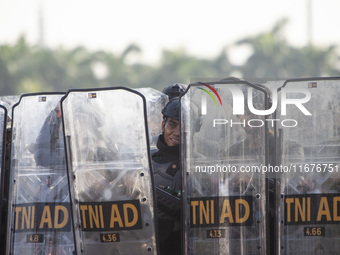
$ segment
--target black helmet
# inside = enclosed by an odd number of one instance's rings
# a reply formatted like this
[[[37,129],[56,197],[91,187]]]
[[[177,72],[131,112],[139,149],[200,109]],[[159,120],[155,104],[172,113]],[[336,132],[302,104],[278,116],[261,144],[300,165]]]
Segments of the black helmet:
[[[172,84],[164,88],[162,92],[167,95],[168,95],[169,99],[170,100],[176,97],[178,97],[186,90],[187,86],[186,84],[176,83],[177,84]]]
[[[179,120],[179,98],[177,97],[169,101],[162,110],[163,118],[167,119],[165,118],[169,117],[172,118],[176,120]]]

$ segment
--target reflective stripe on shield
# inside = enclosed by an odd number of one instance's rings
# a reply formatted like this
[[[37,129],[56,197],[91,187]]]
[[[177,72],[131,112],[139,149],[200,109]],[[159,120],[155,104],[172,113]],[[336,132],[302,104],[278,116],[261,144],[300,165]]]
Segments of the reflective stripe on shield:
[[[228,79],[213,83],[199,83],[191,84],[186,94],[181,97],[181,111],[182,138],[183,144],[182,149],[183,163],[185,172],[184,179],[184,204],[185,254],[266,254],[266,227],[267,222],[266,197],[266,177],[258,171],[269,160],[266,156],[266,129],[267,125],[263,115],[259,115],[259,110],[264,110],[266,106],[265,91],[252,84],[235,79]]]
[[[280,159],[283,165],[290,171],[283,172],[279,188],[281,195],[278,199],[277,211],[279,231],[280,235],[278,240],[279,244],[278,254],[340,254],[340,232],[339,228],[340,216],[340,171],[339,167],[340,159],[340,78],[317,78],[313,79],[287,80],[280,90],[278,119],[281,119],[278,128],[280,135]]]
[[[135,91],[124,88],[112,88],[114,89],[80,90],[69,91],[67,95],[62,102],[62,107],[67,145],[67,154],[68,170],[72,186],[72,198],[74,207],[77,251],[81,251],[85,254],[95,254],[99,251],[103,254],[157,254],[154,209],[154,198],[150,162],[149,143],[146,123],[145,100],[141,94]]]
[[[20,100],[13,108],[13,118],[10,185],[9,194],[8,225],[7,254],[71,254],[75,251],[68,182],[65,159],[64,141],[61,121],[60,100],[63,94],[28,94],[22,96]]]

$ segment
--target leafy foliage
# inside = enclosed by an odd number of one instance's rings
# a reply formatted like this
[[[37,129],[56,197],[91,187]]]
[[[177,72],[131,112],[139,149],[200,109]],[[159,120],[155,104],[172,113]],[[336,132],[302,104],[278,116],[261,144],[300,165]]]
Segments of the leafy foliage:
[[[143,51],[135,44],[128,45],[120,55],[116,55],[111,52],[100,51],[92,52],[83,47],[79,47],[67,50],[63,48],[51,49],[28,45],[23,36],[13,45],[0,45],[0,82],[1,96],[48,91],[65,92],[72,88],[91,88],[117,86],[124,86],[133,88],[144,87],[152,87],[159,90],[172,83],[190,83],[190,79],[209,78],[224,78],[237,73],[240,78],[250,79],[255,78],[266,79],[273,78],[280,79],[323,76],[336,76],[340,74],[339,57],[336,46],[332,45],[323,48],[310,45],[300,48],[293,47],[288,44],[283,34],[283,29],[288,20],[279,20],[271,30],[252,37],[245,38],[235,43],[235,46],[246,45],[251,49],[251,54],[242,66],[232,64],[228,56],[227,46],[215,57],[208,59],[204,59],[188,55],[184,49],[164,50],[160,62],[155,65],[128,62],[130,57]]]

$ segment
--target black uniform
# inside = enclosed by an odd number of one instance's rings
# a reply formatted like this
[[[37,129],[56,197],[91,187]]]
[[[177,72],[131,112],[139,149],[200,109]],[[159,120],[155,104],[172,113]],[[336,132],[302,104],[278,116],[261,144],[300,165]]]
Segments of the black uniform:
[[[168,146],[165,141],[163,135],[160,135],[157,142],[158,151],[152,154],[152,159],[154,175],[154,179],[156,188],[157,202],[158,230],[160,245],[160,250],[162,255],[167,254],[180,254],[181,250],[180,212],[181,200],[181,173],[179,157],[179,145],[172,146]]]
[[[34,156],[37,166],[47,167],[64,165],[64,153],[63,140],[60,136],[61,126],[61,112],[57,110],[53,110],[48,116],[45,121],[43,125],[37,138],[34,150]]]

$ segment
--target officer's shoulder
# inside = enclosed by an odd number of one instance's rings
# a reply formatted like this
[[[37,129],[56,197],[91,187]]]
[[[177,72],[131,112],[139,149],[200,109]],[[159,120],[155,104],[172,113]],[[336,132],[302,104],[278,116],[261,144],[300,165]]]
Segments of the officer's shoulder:
[[[161,163],[161,154],[159,150],[157,149],[152,149],[151,152],[151,158],[153,162]]]
[[[151,156],[153,156],[159,152],[160,151],[156,148],[152,148],[154,149],[151,149]]]

